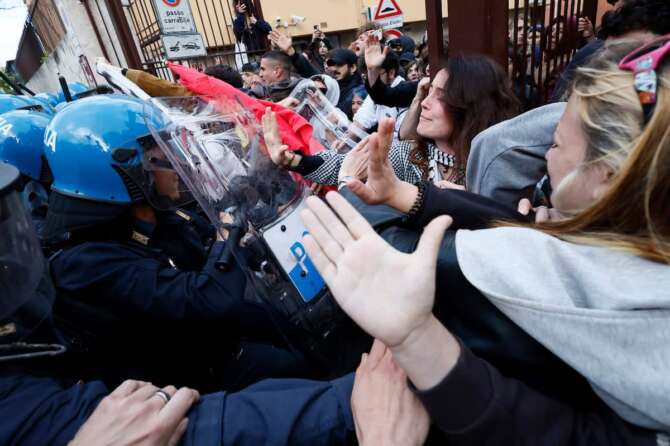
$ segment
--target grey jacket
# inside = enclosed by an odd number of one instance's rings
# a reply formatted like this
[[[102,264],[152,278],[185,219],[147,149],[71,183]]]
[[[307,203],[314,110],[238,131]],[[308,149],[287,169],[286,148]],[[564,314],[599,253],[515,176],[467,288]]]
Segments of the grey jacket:
[[[565,242],[536,230],[521,228],[499,228],[479,231],[457,231],[456,248],[459,264],[466,278],[509,318],[588,380],[600,398],[624,419],[638,426],[664,432],[670,432],[670,266],[604,247],[588,246]]]
[[[471,192],[486,196],[515,209],[522,198],[531,198],[535,186],[546,173],[545,153],[553,143],[553,135],[565,108],[566,103],[557,103],[534,109],[515,118],[500,123],[480,133],[473,141],[467,165],[466,178],[467,189]]]

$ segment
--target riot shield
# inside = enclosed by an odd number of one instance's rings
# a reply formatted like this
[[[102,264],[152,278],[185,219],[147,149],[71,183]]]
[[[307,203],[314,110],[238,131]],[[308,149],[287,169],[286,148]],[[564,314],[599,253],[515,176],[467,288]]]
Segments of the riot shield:
[[[245,265],[249,282],[254,288],[256,295],[277,310],[305,335],[296,342],[303,344],[300,349],[314,354],[316,358],[328,362],[328,347],[324,346],[340,319],[344,318],[302,245],[302,239],[306,231],[299,216],[309,191],[301,180],[272,163],[266,149],[260,127],[253,117],[235,103],[224,101],[207,101],[196,97],[152,99],[145,108],[147,121],[153,136],[200,206],[220,233],[231,233],[227,243],[240,265]],[[235,239],[235,234],[240,234],[241,242]]]
[[[369,135],[362,129],[351,122],[344,113],[331,103],[312,80],[307,79],[302,81],[296,86],[290,96],[300,101],[294,110],[308,121],[313,126],[313,135],[327,150],[336,150],[341,153],[345,153],[352,149]]]

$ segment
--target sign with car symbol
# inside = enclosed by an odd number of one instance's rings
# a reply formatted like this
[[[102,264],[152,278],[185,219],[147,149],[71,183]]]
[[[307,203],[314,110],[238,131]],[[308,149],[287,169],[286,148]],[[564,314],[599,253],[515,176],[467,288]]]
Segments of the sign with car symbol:
[[[206,48],[202,36],[198,33],[186,34],[164,35],[162,37],[163,44],[166,55],[166,59],[171,60],[175,60],[202,56],[206,56]]]

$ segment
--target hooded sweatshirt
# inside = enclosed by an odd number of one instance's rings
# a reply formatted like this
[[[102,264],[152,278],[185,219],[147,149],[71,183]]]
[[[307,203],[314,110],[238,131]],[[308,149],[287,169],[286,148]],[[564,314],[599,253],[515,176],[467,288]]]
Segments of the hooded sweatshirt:
[[[591,386],[604,402],[626,421],[645,428],[666,432],[670,430],[670,266],[654,262],[620,251],[607,248],[569,243],[535,230],[522,228],[499,228],[479,231],[457,231],[456,248],[459,264],[466,278],[508,317],[547,348],[590,381]]]

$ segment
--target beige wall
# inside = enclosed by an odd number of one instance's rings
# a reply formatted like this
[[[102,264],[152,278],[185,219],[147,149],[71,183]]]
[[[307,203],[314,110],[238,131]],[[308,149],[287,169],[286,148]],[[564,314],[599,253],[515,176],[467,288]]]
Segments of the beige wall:
[[[376,7],[378,1],[372,0],[262,0],[262,7],[265,18],[274,28],[275,20],[278,16],[289,23],[292,15],[302,16],[306,18],[304,22],[296,26],[289,25],[289,32],[295,36],[311,34],[315,24],[321,25],[323,32],[338,32],[357,28],[366,22],[367,7]],[[421,0],[396,0],[403,11],[405,22],[425,21],[425,2]],[[443,16],[446,17],[446,0],[443,0]]]

